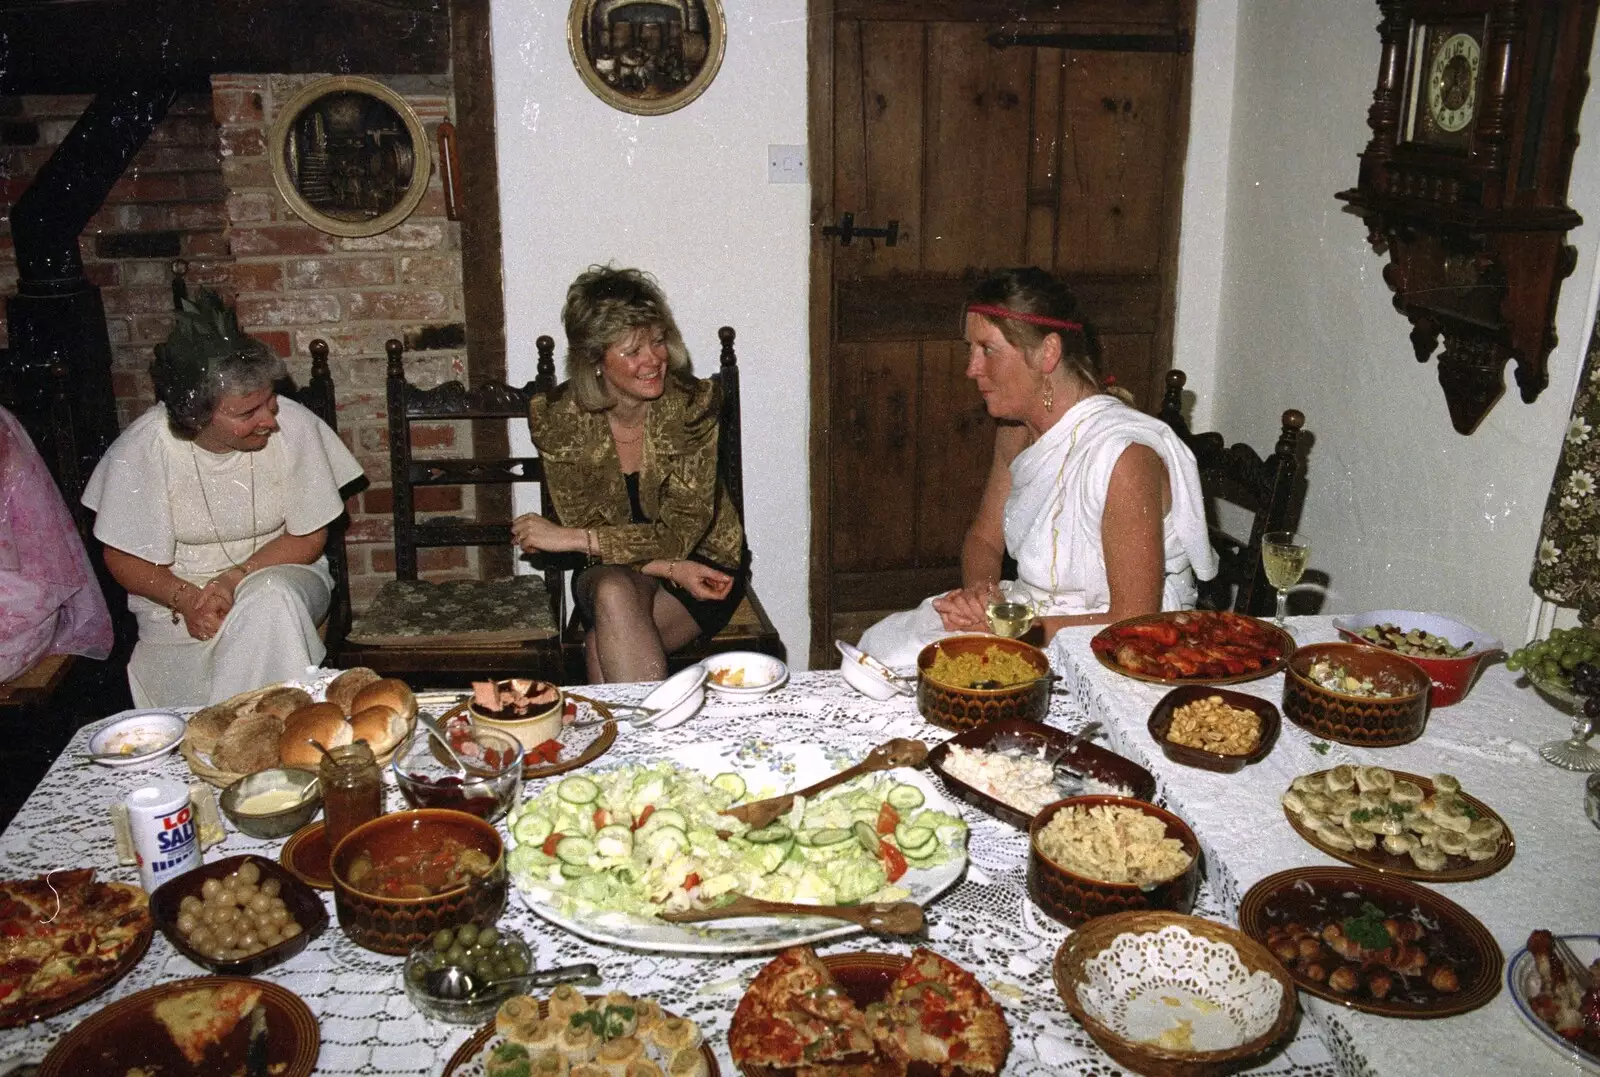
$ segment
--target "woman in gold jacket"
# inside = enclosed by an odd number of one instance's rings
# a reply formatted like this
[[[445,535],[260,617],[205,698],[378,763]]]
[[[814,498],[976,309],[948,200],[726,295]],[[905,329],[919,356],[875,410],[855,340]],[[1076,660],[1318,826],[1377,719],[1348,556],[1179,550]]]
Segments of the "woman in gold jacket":
[[[567,341],[567,381],[530,404],[529,429],[542,458],[559,525],[535,513],[516,518],[512,534],[523,551],[584,552],[591,562],[572,582],[578,611],[587,628],[587,672],[593,682],[652,680],[665,676],[667,654],[722,629],[744,595],[748,564],[741,521],[717,474],[720,387],[692,377],[688,354],[662,291],[652,278],[639,270],[592,267],[570,286],[562,315]]]

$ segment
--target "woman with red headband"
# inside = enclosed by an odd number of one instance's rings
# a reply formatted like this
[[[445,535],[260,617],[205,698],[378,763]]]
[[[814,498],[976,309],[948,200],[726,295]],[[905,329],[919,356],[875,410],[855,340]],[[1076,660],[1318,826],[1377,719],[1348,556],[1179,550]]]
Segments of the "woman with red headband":
[[[1203,501],[1194,456],[1165,423],[1137,411],[1112,391],[1105,390],[1069,291],[1048,273],[1032,267],[1001,271],[979,283],[970,296],[964,328],[970,354],[967,369],[997,426],[992,464],[977,514],[962,543],[962,587],[875,624],[862,638],[861,648],[889,664],[909,664],[924,645],[951,632],[987,631],[986,607],[998,592],[1002,561],[1008,550],[1018,563],[1018,581],[1007,586],[1033,602],[1048,638],[1065,625],[1109,623],[1125,617],[1194,605],[1196,580],[1214,577],[1218,562],[1209,542]]]

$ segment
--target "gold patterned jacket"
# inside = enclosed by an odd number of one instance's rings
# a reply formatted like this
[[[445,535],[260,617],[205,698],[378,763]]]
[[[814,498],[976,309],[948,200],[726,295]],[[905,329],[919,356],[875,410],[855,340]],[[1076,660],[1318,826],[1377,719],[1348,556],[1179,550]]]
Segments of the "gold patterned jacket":
[[[716,382],[668,377],[663,395],[647,409],[640,475],[640,504],[649,523],[635,524],[617,451],[605,412],[586,412],[577,406],[565,383],[529,402],[529,432],[541,455],[556,512],[563,526],[594,529],[603,563],[640,564],[656,558],[683,559],[694,553],[730,571],[741,565],[744,541],[743,526],[727,492],[717,478],[720,389]]]

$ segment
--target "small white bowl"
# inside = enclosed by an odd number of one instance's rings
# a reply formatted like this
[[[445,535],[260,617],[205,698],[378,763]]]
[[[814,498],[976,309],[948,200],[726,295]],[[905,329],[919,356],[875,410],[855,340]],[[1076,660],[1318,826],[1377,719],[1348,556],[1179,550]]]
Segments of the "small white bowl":
[[[97,764],[126,769],[140,769],[150,766],[177,748],[186,731],[186,721],[173,711],[154,709],[122,711],[90,737],[88,749]]]
[[[707,687],[714,692],[732,698],[755,698],[781,687],[789,678],[789,669],[783,661],[769,655],[747,651],[734,651],[713,655],[702,662],[708,670]],[[718,681],[719,676],[736,678],[737,684],[723,684]]]
[[[682,670],[665,680],[646,696],[640,706],[658,712],[654,718],[644,718],[634,722],[636,726],[649,726],[655,728],[672,728],[686,721],[699,711],[705,701],[706,683],[709,672],[704,664],[697,663]]]
[[[835,646],[843,658],[841,673],[845,681],[853,688],[872,699],[882,701],[887,700],[898,694],[910,696],[915,695],[915,689],[901,680],[893,678],[890,670],[875,658],[843,640],[835,639]]]

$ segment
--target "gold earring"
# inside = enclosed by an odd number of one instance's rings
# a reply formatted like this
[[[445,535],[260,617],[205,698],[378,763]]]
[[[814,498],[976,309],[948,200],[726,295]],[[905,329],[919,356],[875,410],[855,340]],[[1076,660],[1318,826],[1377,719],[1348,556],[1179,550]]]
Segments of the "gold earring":
[[[1049,414],[1053,409],[1053,386],[1047,375],[1044,381],[1043,400],[1045,411]]]

